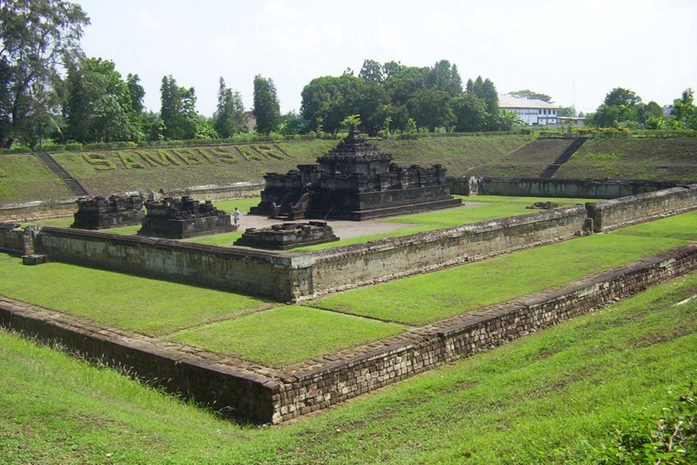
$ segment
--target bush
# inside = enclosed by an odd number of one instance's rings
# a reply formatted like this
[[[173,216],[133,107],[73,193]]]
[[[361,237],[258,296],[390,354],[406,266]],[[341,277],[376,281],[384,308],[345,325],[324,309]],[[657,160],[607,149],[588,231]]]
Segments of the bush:
[[[597,465],[626,465],[659,464],[685,465],[697,463],[697,393],[694,385],[690,385],[687,394],[679,396],[672,406],[662,409],[662,413],[651,416],[645,414],[634,421],[623,424],[623,428],[615,431],[612,444],[597,451]]]
[[[24,146],[17,146],[19,147],[14,147],[9,150],[9,153],[30,153],[32,152],[31,148]]]
[[[79,143],[68,143],[70,144],[66,144],[65,149],[67,151],[82,151],[83,149],[83,145]]]
[[[137,143],[137,147],[142,148],[147,148],[152,146],[150,142],[146,141],[140,141]]]

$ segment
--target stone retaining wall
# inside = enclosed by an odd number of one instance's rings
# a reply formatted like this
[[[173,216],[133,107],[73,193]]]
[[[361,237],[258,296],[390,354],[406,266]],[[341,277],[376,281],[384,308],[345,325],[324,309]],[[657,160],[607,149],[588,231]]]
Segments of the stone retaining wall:
[[[253,197],[258,197],[266,184],[262,181],[260,182],[242,182],[223,184],[196,186],[181,188],[168,188],[160,190],[160,194],[164,196],[173,197],[189,196],[196,200],[202,201],[207,200],[214,201]]]
[[[334,248],[311,253],[313,263],[307,286],[310,297],[314,296],[417,274],[517,250],[567,239],[579,234],[584,226],[586,211],[582,204],[560,209],[443,229],[395,238],[389,238],[363,244]]]
[[[333,405],[436,367],[444,363],[488,349],[593,310],[657,284],[697,270],[697,244],[677,249],[553,289],[527,296],[508,303],[477,310],[385,340],[286,368],[281,371],[226,363],[204,353],[193,354],[170,345],[164,348],[143,336],[131,335],[74,321],[71,317],[0,299],[0,324],[49,340],[56,341],[91,358],[126,367],[131,374],[148,377],[152,383],[191,397],[229,416],[243,416],[255,421],[278,423]]]
[[[593,219],[593,226],[594,232],[607,231],[618,227],[646,221],[660,217],[677,214],[691,210],[697,209],[697,184],[684,187],[679,187],[627,197],[594,203],[586,203],[588,217]]]
[[[644,290],[648,287],[696,270],[697,266],[697,245],[691,245],[575,282],[563,287],[538,293],[504,304],[478,310],[353,351],[334,355],[307,367],[294,367],[292,382],[281,382],[273,395],[274,407],[273,423],[279,423],[330,406],[435,367],[441,364],[491,348],[595,309]]]
[[[495,177],[455,178],[449,179],[452,194],[469,195],[490,195],[536,197],[578,198],[593,199],[612,199],[636,195],[690,184],[690,182],[670,181],[632,180],[608,179],[602,180],[580,179],[543,179],[539,178]]]
[[[171,240],[119,235],[105,232],[43,227],[35,239],[34,251],[52,260],[217,288],[284,301],[296,301],[327,293],[397,278],[524,248],[569,238],[582,230],[586,215],[584,207],[579,205],[562,209],[445,229],[398,238],[389,238],[365,244],[343,247],[305,254],[259,251],[191,243]]]
[[[77,197],[45,201],[36,201],[16,203],[12,203],[0,205],[0,222],[5,221],[21,221],[25,222],[40,219],[45,219],[69,216],[72,216],[77,209]]]
[[[24,248],[24,238],[23,240],[24,233],[22,228],[18,224],[10,222],[5,223],[0,223],[0,250],[2,250],[14,253],[22,253]]]
[[[296,273],[309,265],[309,257],[298,254],[283,254],[184,242],[173,240],[121,235],[104,232],[51,227],[42,227],[35,240],[34,249],[36,253],[49,256],[50,260],[162,279],[260,296],[284,302],[294,299],[293,289],[297,288]]]

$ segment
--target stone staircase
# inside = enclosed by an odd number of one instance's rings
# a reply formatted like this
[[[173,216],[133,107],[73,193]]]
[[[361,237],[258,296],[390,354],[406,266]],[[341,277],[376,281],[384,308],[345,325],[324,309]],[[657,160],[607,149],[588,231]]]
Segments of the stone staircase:
[[[88,196],[89,192],[74,178],[59,164],[55,160],[51,155],[46,152],[35,152],[34,155],[40,160],[63,181],[75,196]]]
[[[567,149],[559,156],[555,162],[549,165],[540,176],[540,178],[545,179],[549,179],[553,177],[556,172],[562,165],[568,161],[575,152],[579,150],[582,145],[586,142],[587,138],[585,137],[577,137]]]

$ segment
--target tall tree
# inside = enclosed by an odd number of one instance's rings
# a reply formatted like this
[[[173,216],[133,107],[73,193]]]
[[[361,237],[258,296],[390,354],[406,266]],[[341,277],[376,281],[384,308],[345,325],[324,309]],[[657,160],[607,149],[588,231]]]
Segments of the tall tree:
[[[196,132],[196,128],[199,118],[195,108],[196,100],[194,87],[188,88],[178,86],[175,79],[171,76],[164,76],[161,85],[161,107],[160,116],[162,128],[162,134],[164,138],[173,140],[194,139]]]
[[[484,131],[486,127],[486,118],[487,112],[485,102],[473,93],[470,92],[462,94],[453,100],[453,110],[456,120],[455,130],[459,132],[475,132]]]
[[[378,62],[374,60],[370,59],[366,59],[363,63],[362,67],[359,73],[359,77],[368,81],[379,83],[383,81],[384,77],[382,65]]]
[[[337,77],[326,76],[313,79],[309,84],[304,87],[301,93],[302,98],[301,111],[302,116],[309,121],[310,127],[314,130],[320,129],[334,134],[341,129],[341,122],[350,115],[359,113],[356,103],[356,98],[360,93],[360,87],[364,81],[358,77],[345,74]]]
[[[41,123],[38,127],[35,123],[47,117],[51,111],[50,104],[58,76],[59,64],[72,62],[80,53],[79,40],[82,35],[82,28],[89,24],[89,19],[79,5],[61,0],[14,0],[0,2],[0,37],[2,41],[0,52],[0,86],[0,147],[10,147],[16,137],[27,141],[35,139],[35,133],[42,128]]]
[[[256,119],[256,131],[261,134],[267,134],[277,131],[281,124],[282,120],[280,112],[280,104],[277,95],[276,88],[271,78],[264,78],[260,75],[256,75],[254,81],[254,92],[253,96],[254,102],[253,113]]]
[[[106,142],[132,140],[138,140],[140,122],[139,117],[133,109],[131,91],[128,84],[122,79],[113,62],[99,58],[89,58],[72,63],[69,67],[66,81],[67,95],[64,105],[64,113],[67,120],[66,137],[83,143],[92,142]]]
[[[128,87],[131,98],[131,103],[132,109],[136,115],[141,115],[144,109],[144,105],[143,100],[145,95],[145,91],[143,87],[140,83],[140,79],[138,74],[134,74],[128,73],[126,81]]]
[[[216,112],[214,116],[214,126],[220,137],[227,138],[231,137],[236,134],[243,132],[247,129],[247,118],[242,101],[241,94],[238,92],[226,87],[223,77],[220,77],[219,83],[218,100],[218,104]]]

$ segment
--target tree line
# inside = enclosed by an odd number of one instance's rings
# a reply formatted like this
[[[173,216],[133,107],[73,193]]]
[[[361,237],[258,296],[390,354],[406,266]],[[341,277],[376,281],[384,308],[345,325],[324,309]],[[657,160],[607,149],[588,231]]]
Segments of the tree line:
[[[33,148],[47,138],[57,143],[76,142],[80,143],[230,138],[249,131],[248,118],[240,93],[226,86],[224,78],[220,76],[217,109],[210,118],[197,112],[195,88],[179,85],[171,74],[162,77],[159,112],[146,111],[143,102],[145,91],[137,74],[120,75],[112,61],[85,56],[80,47],[80,38],[90,19],[80,6],[65,0],[13,0],[0,3],[0,148],[9,148],[16,141]],[[508,131],[521,124],[516,114],[499,108],[497,91],[493,82],[480,76],[463,84],[456,65],[442,59],[429,67],[408,66],[394,61],[383,63],[366,59],[357,75],[349,68],[341,76],[325,76],[312,79],[302,90],[300,111],[282,115],[276,89],[272,79],[257,75],[254,79],[252,113],[256,122],[253,130],[261,134],[337,134],[347,117],[357,115],[361,131],[373,136],[396,133],[444,130],[461,132]],[[697,128],[697,119],[692,90],[688,89],[674,103],[668,116],[656,102],[645,103],[631,90],[616,88],[611,91],[596,112],[585,117],[586,124],[600,127]],[[521,89],[512,95],[552,102],[549,95]],[[559,115],[576,116],[575,109],[559,108]]]

